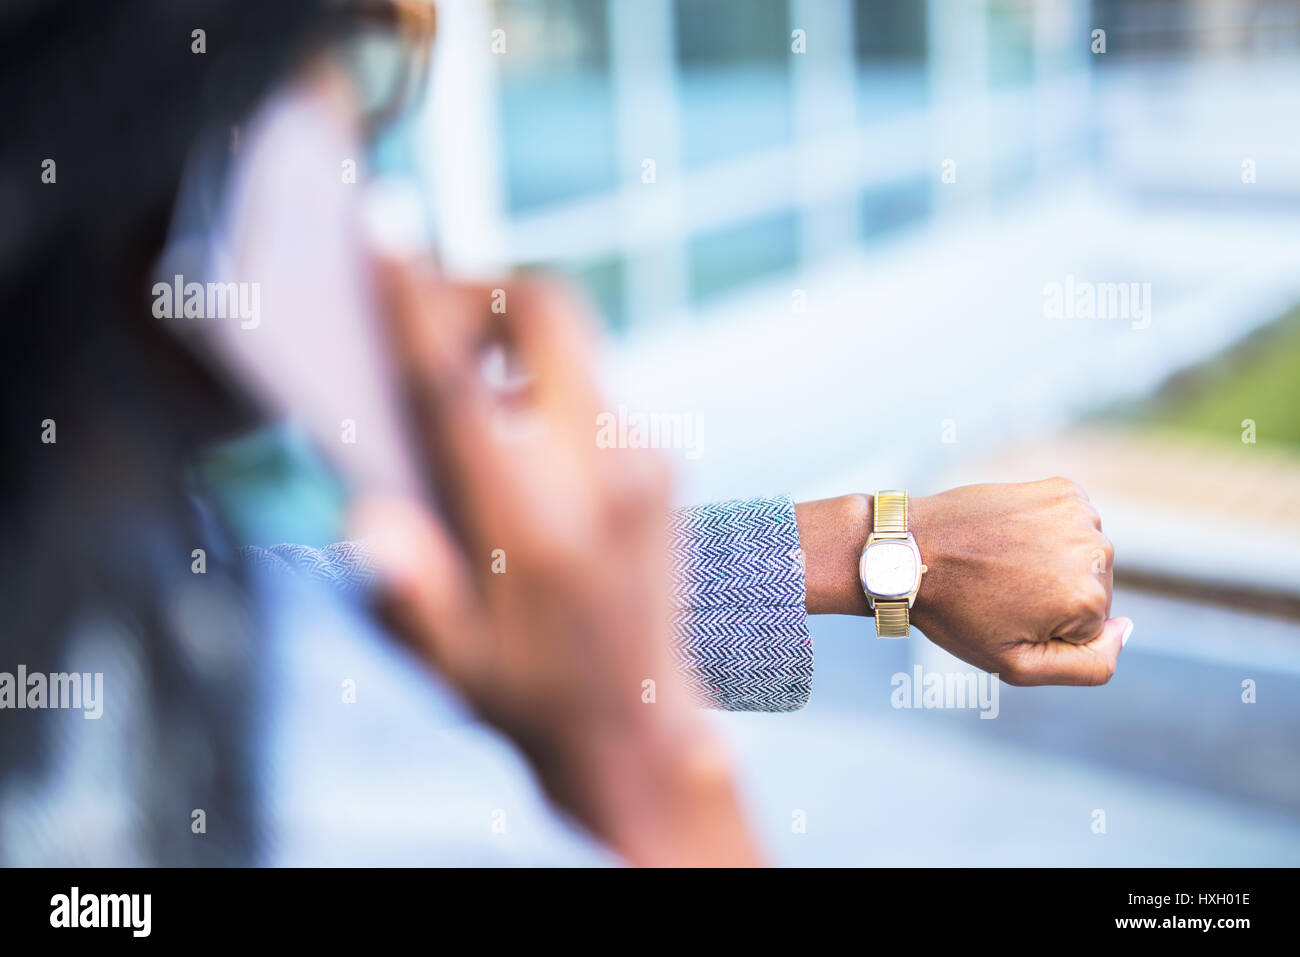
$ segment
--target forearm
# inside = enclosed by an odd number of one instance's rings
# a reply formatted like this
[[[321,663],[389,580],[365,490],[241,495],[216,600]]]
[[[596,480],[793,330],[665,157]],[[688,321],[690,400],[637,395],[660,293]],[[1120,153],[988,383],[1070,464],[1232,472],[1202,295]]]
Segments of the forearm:
[[[833,498],[795,504],[801,544],[805,554],[806,603],[807,614],[874,615],[859,578],[859,561],[873,524],[873,495],[850,494]],[[935,518],[932,497],[910,498],[908,510],[909,526],[928,565],[925,587],[917,597],[912,616],[914,624],[922,627],[931,609],[933,596],[947,589],[952,576],[954,559],[947,547],[953,530],[952,519]]]
[[[812,690],[813,654],[804,605],[803,555],[793,505],[787,496],[724,502],[674,511],[669,534],[675,660],[679,671],[704,706],[726,710],[789,711],[804,707]],[[274,572],[298,574],[348,592],[368,589],[374,574],[365,547],[345,541],[319,549],[290,544],[242,550],[249,560]]]

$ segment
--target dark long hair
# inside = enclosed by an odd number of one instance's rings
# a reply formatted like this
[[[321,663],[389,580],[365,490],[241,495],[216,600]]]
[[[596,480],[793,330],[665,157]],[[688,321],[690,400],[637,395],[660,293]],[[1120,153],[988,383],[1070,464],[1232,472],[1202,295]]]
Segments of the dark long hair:
[[[113,711],[145,718],[120,727],[138,772],[129,783],[146,823],[136,834],[140,860],[167,863],[244,863],[256,858],[257,836],[249,738],[255,673],[248,655],[221,672],[196,664],[183,631],[194,610],[177,612],[176,596],[194,587],[190,556],[195,547],[207,548],[211,564],[203,586],[228,597],[243,594],[235,564],[224,564],[220,531],[197,514],[185,487],[185,465],[198,445],[247,426],[251,410],[152,322],[147,277],[162,247],[184,162],[199,131],[238,124],[274,81],[330,29],[324,0],[113,0],[11,0],[0,12],[0,78],[5,118],[0,144],[0,298],[5,334],[3,388],[4,468],[0,483],[0,671],[87,671],[69,658],[69,637],[88,624],[121,636],[119,688],[133,688],[131,702],[106,694]],[[0,785],[46,773],[59,759],[48,713],[9,710],[0,716]],[[205,809],[207,839],[191,838],[189,809]]]

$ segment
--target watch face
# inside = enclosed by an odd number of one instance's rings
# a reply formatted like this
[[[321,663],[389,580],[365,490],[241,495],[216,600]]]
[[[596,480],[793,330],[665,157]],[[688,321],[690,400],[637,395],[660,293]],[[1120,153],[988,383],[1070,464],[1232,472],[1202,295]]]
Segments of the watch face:
[[[906,541],[880,541],[870,544],[863,554],[860,569],[864,589],[876,597],[903,597],[909,595],[916,587],[919,574],[919,556],[913,545]]]

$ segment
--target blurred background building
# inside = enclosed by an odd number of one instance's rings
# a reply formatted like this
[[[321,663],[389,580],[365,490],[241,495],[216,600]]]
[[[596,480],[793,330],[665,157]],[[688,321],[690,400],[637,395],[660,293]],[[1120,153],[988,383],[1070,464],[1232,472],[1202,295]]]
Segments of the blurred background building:
[[[717,715],[739,753],[757,827],[777,860],[795,864],[1300,864],[1300,209],[1300,3],[1121,0],[442,0],[430,93],[419,115],[378,146],[379,172],[417,181],[445,263],[465,275],[518,266],[560,270],[582,284],[608,324],[611,402],[632,410],[688,416],[700,426],[696,448],[672,450],[684,502],[786,490],[798,498],[902,486],[920,495],[967,481],[1076,477],[1093,495],[1118,550],[1115,610],[1137,621],[1118,675],[1104,690],[1001,688],[1000,714],[893,709],[891,676],[914,668],[970,671],[923,640],[878,643],[863,620],[816,619],[817,671],[812,705],[797,715]],[[1051,310],[1052,291],[1124,287],[1138,298],[1101,316]],[[269,541],[311,539],[311,530],[268,507],[259,534]]]

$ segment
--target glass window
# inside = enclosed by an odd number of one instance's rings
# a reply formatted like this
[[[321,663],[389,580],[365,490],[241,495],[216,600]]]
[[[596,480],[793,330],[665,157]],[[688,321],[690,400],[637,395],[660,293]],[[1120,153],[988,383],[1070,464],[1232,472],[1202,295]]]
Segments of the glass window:
[[[500,55],[500,106],[508,209],[516,213],[611,189],[615,185],[614,128],[605,0],[504,0],[496,6],[496,28],[505,31],[490,41],[505,43],[505,52]]]
[[[914,177],[864,191],[859,202],[860,218],[860,237],[867,243],[880,240],[896,230],[912,224],[928,216],[931,210],[932,179],[922,174]]]
[[[700,301],[762,279],[771,274],[791,268],[797,262],[798,248],[797,216],[791,211],[755,220],[741,225],[697,234],[688,241],[688,262],[690,294],[693,300]]]
[[[1033,80],[1034,58],[1034,12],[1032,0],[989,0],[988,58],[990,86],[994,89],[1027,85]]]
[[[787,143],[791,138],[792,123],[789,73],[790,35],[786,0],[677,0],[675,7],[684,162],[689,167]]]
[[[882,3],[877,0],[854,0],[854,60],[859,118],[866,123],[923,108],[928,102],[926,58],[927,42],[926,4],[922,2],[904,2]]]

